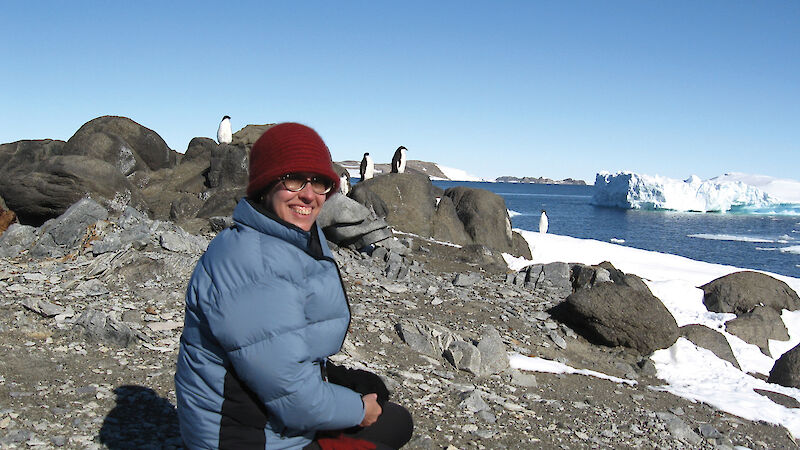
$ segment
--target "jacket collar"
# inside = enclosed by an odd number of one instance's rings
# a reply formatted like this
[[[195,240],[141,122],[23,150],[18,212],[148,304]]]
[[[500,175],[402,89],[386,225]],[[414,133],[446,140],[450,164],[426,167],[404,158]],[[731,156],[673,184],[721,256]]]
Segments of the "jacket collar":
[[[269,210],[258,204],[246,198],[242,198],[234,209],[233,219],[236,224],[252,228],[261,233],[276,237],[294,245],[315,258],[328,257],[332,256],[327,244],[323,242],[325,236],[315,221],[311,231],[305,231],[295,225],[285,221]]]

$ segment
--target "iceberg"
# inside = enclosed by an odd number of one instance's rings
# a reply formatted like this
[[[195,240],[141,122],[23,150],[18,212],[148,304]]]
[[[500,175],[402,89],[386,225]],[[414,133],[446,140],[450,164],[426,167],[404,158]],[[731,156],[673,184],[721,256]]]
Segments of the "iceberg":
[[[703,181],[694,175],[683,181],[665,177],[645,175],[625,171],[616,173],[601,172],[596,175],[592,203],[596,205],[632,209],[643,209],[706,212],[722,212],[745,209],[752,210],[770,208],[783,204],[780,199],[742,181],[736,177],[719,177]]]

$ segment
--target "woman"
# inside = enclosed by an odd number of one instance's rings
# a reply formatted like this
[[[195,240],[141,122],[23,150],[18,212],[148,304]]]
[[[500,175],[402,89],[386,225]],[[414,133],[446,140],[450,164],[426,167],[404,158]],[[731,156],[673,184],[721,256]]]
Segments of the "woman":
[[[411,438],[411,417],[403,407],[385,401],[389,394],[379,377],[370,373],[331,366],[325,359],[340,350],[350,321],[349,307],[340,274],[322,233],[315,221],[327,197],[338,190],[338,180],[326,145],[313,129],[297,123],[282,123],[269,128],[252,147],[247,197],[238,203],[233,214],[234,226],[219,233],[198,262],[187,288],[185,320],[175,378],[177,401],[182,437],[189,448],[295,449],[398,448]]]

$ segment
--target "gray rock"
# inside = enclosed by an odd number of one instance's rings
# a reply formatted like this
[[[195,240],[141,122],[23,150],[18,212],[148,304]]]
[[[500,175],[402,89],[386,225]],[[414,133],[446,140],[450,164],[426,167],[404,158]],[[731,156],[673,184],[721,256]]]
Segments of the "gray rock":
[[[480,281],[481,277],[479,274],[473,273],[459,273],[455,275],[453,281],[453,285],[457,287],[468,287],[473,285]]]
[[[463,340],[460,336],[443,326],[420,320],[410,319],[404,319],[395,325],[397,331],[402,340],[414,350],[421,353],[436,357],[440,357],[449,346],[454,342],[458,340]]]
[[[602,283],[589,289],[581,289],[570,295],[566,300],[550,310],[553,317],[569,325],[578,333],[592,341],[611,346],[620,345],[634,349],[643,354],[648,354],[655,350],[670,347],[678,338],[678,328],[674,318],[658,298],[625,285],[613,283]]]
[[[34,242],[35,238],[36,228],[28,225],[24,225],[17,223],[12,223],[0,236],[0,247],[15,246],[26,248]]]
[[[465,410],[472,413],[477,413],[477,412],[490,410],[489,406],[484,400],[480,392],[476,390],[472,390],[461,394],[461,401],[459,404],[460,407]]]
[[[506,347],[497,329],[491,326],[484,326],[477,347],[480,352],[481,358],[481,375],[489,375],[501,372],[509,367],[509,361]]]
[[[208,218],[210,224],[213,231],[218,232],[226,228],[233,226],[233,220],[231,216],[216,216]]]
[[[455,341],[444,351],[444,356],[456,369],[465,371],[477,375],[481,375],[481,354],[477,347],[465,341]]]
[[[554,330],[552,330],[548,332],[548,336],[553,342],[555,344],[560,348],[562,349],[566,349],[567,345],[567,343],[565,339],[561,336]]]
[[[241,198],[245,197],[246,192],[244,187],[232,187],[228,188],[218,188],[208,193],[210,193],[204,204],[197,213],[197,217],[202,218],[207,218],[221,216],[232,216],[233,211]]]
[[[768,398],[773,402],[788,408],[796,409],[800,408],[800,401],[790,396],[776,392],[762,389],[755,388],[754,391],[759,394]]]
[[[352,225],[361,223],[369,219],[376,220],[369,209],[360,203],[342,194],[334,194],[326,200],[320,213],[317,219],[317,224],[324,229],[334,224],[345,225]]]
[[[524,286],[530,289],[544,293],[546,295],[555,297],[561,299],[565,298],[572,293],[572,283],[570,280],[570,268],[568,264],[561,262],[555,262],[544,265],[536,264],[525,269],[526,272]]]
[[[761,305],[769,307],[780,313],[782,309],[793,310],[800,309],[800,299],[795,291],[785,283],[762,273],[747,271],[743,271],[730,274],[714,280],[700,287],[704,292],[704,303],[709,311],[738,314],[750,312],[757,306]]]
[[[401,262],[395,261],[391,261],[386,264],[384,271],[384,275],[391,280],[397,281],[408,280],[410,272],[407,266]]]
[[[464,229],[474,243],[483,245],[502,252],[517,253],[513,247],[513,239],[510,220],[504,200],[498,195],[487,190],[464,187],[454,187],[446,190],[443,196],[451,199],[459,219],[464,225]]]
[[[170,149],[162,138],[155,132],[125,117],[109,116],[103,116],[92,120],[83,125],[67,142],[63,150],[64,154],[87,156],[101,160],[111,164],[123,175],[128,175],[136,170],[157,170],[163,168],[173,167],[176,163],[177,153]]]
[[[81,283],[77,286],[77,290],[82,292],[89,296],[98,296],[107,294],[110,292],[106,286],[98,279],[91,279]]]
[[[432,237],[437,240],[451,243],[459,245],[466,245],[472,243],[472,239],[466,231],[463,224],[459,218],[454,204],[450,197],[443,196],[439,198],[434,215],[433,222]]]
[[[211,154],[210,167],[207,176],[207,184],[212,188],[237,188],[246,187],[248,180],[249,156],[248,150],[244,147],[228,144],[222,144],[211,149]]]
[[[111,253],[120,251],[124,247],[120,238],[120,233],[113,233],[105,236],[103,239],[92,242],[92,254],[96,256],[106,253]]]
[[[680,327],[680,334],[699,347],[707,349],[713,352],[719,358],[729,362],[738,369],[741,369],[727,340],[723,334],[706,326],[697,324],[691,324]]]
[[[231,144],[235,146],[240,146],[250,148],[252,148],[253,144],[260,138],[263,133],[275,124],[250,124],[233,134]]]
[[[682,420],[674,414],[666,412],[657,412],[656,415],[660,420],[664,422],[672,436],[693,445],[698,445],[702,442],[702,438],[698,435]]]
[[[22,305],[26,308],[37,313],[44,317],[49,318],[65,313],[69,310],[62,306],[51,303],[43,299],[26,298],[22,301]]]
[[[526,372],[521,371],[516,369],[511,369],[506,372],[510,372],[510,383],[515,386],[526,387],[537,387],[538,383],[536,378],[534,374]]]
[[[161,247],[167,250],[180,253],[198,253],[203,250],[197,247],[199,246],[192,240],[188,234],[175,232],[165,232],[159,235],[159,243]]]
[[[724,435],[717,430],[713,425],[705,423],[699,425],[698,430],[699,434],[703,437],[709,439],[718,439],[723,437]]]
[[[783,386],[790,387],[800,388],[800,344],[785,353],[776,361],[771,370],[767,381],[770,383],[775,383]]]
[[[32,245],[36,237],[36,229],[28,225],[22,225],[18,223],[12,223],[7,230],[0,235],[0,257],[15,257]]]
[[[414,173],[395,173],[378,176],[359,182],[353,189],[352,198],[367,207],[372,209],[378,217],[384,217],[390,226],[403,231],[429,237],[433,235],[433,221],[435,206],[435,189],[427,176]]]
[[[35,166],[20,167],[5,175],[0,183],[7,182],[5,194],[6,200],[17,214],[21,223],[37,225],[62,214],[72,205],[82,198],[91,197],[110,206],[120,206],[129,204],[146,209],[146,202],[135,187],[115,168],[107,162],[79,155],[52,156]]]
[[[66,255],[66,249],[56,244],[53,238],[49,233],[45,233],[39,237],[39,238],[33,245],[29,251],[29,255],[36,258],[59,257]]]
[[[758,306],[748,313],[740,313],[738,317],[725,323],[726,331],[740,338],[746,342],[756,345],[765,355],[770,356],[769,343],[770,339],[785,341],[789,339],[788,331],[785,326],[779,314],[772,308],[762,306]]]
[[[92,340],[106,342],[116,346],[125,347],[131,344],[134,339],[134,334],[128,326],[114,320],[104,313],[91,309],[86,309],[78,318],[75,323],[75,327],[81,330],[86,338]]]
[[[86,237],[88,228],[96,222],[100,220],[105,220],[108,216],[108,211],[94,200],[87,198],[83,198],[71,206],[60,216],[45,223],[40,229],[52,237],[55,244],[65,249],[71,249]]]

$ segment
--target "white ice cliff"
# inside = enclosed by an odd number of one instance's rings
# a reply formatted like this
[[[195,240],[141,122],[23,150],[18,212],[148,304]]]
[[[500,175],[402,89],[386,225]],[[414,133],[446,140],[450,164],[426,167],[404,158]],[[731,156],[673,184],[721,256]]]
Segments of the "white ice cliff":
[[[739,207],[758,208],[765,208],[782,203],[779,199],[755,187],[741,181],[729,180],[721,178],[702,181],[694,175],[684,181],[658,176],[643,175],[630,172],[620,172],[613,174],[606,172],[596,174],[594,193],[592,203],[596,205],[633,209],[660,209],[680,211],[723,212]]]

